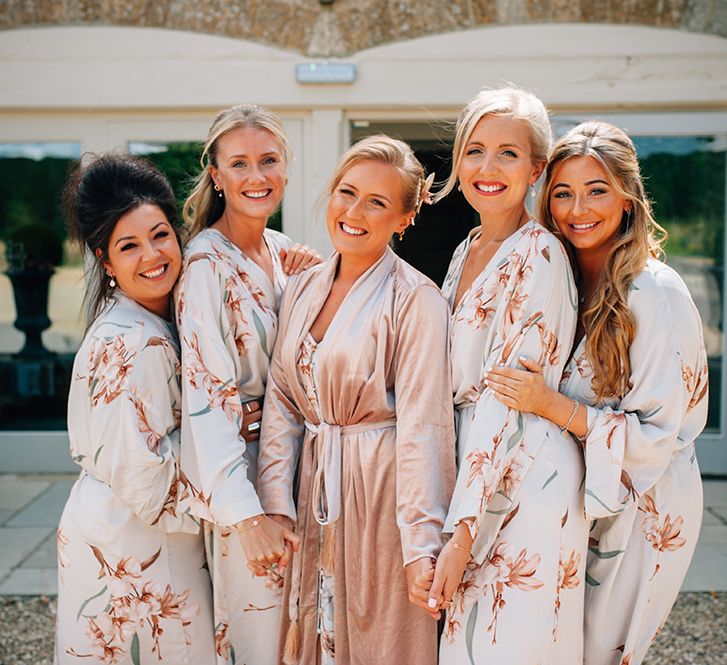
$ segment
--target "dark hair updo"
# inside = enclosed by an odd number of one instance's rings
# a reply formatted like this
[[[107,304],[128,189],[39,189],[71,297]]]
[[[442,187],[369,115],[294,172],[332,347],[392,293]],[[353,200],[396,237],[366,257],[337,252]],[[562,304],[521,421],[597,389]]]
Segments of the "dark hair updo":
[[[159,207],[178,235],[176,202],[171,186],[159,170],[147,160],[122,154],[105,154],[94,158],[71,175],[64,193],[64,203],[70,234],[90,256],[86,256],[86,280],[87,286],[84,305],[89,324],[96,318],[111,297],[113,291],[104,275],[103,261],[108,259],[108,250],[110,238],[119,219],[145,203]]]

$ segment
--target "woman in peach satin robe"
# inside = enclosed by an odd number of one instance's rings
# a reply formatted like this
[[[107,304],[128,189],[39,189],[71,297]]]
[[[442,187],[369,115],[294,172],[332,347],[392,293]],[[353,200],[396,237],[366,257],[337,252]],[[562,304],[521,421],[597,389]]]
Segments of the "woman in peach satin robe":
[[[422,168],[407,145],[384,136],[367,138],[344,154],[330,185],[326,221],[336,251],[327,262],[290,279],[280,308],[280,331],[268,379],[260,445],[258,491],[265,512],[294,519],[301,543],[286,581],[281,649],[283,662],[316,663],[437,663],[437,624],[427,606],[427,592],[433,576],[433,564],[441,546],[441,531],[454,481],[454,431],[448,360],[448,308],[436,285],[395,255],[387,245],[394,232],[404,233],[429,190]]]

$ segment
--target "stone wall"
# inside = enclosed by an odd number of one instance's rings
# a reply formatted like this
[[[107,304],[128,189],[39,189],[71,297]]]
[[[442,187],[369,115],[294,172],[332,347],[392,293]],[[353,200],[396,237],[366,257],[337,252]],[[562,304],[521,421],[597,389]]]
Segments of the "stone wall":
[[[505,25],[552,22],[629,24],[669,28],[727,36],[727,0],[337,0],[324,4],[316,0],[0,0],[0,29],[57,25],[103,25],[170,28],[247,39],[317,57],[347,55],[374,46],[421,36],[490,25]]]

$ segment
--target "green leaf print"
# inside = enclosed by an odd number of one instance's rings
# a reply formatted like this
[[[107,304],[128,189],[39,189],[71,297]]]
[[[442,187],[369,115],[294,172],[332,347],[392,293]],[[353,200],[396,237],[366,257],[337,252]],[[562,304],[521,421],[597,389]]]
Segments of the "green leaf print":
[[[473,654],[473,644],[472,644],[476,627],[477,616],[478,612],[478,603],[475,602],[468,618],[465,635],[466,639],[466,646],[471,665],[475,665]]]
[[[517,423],[518,427],[516,431],[509,439],[507,445],[507,451],[511,450],[514,447],[522,440],[524,431],[524,420],[522,412],[519,411]]]
[[[255,327],[259,336],[262,349],[266,356],[270,355],[268,351],[267,344],[267,338],[265,329],[262,322],[254,309],[252,309],[252,314]]]
[[[76,463],[80,463],[84,458],[85,460],[86,455],[80,454],[79,455],[73,456],[72,455],[72,460]]]
[[[107,590],[106,584],[98,593],[90,597],[83,602],[78,611],[76,619],[77,621],[81,616],[83,611],[89,602],[95,599],[104,594]]]
[[[236,658],[236,654],[233,645],[230,645],[230,653],[232,664],[233,665],[235,665],[237,660]]]
[[[586,495],[590,496],[597,501],[600,505],[606,509],[614,515],[620,514],[624,510],[624,506],[616,510],[613,509],[607,505],[596,495],[590,490],[586,489],[585,492]]]
[[[102,444],[97,450],[95,454],[94,453],[93,463],[96,464],[100,453],[102,450],[105,444]]]
[[[600,582],[599,582],[593,578],[587,573],[585,574],[586,582],[589,586],[595,587],[600,586]]]
[[[133,665],[140,665],[140,646],[139,642],[138,633],[134,633],[130,649],[130,656],[132,660]]]
[[[567,280],[569,301],[575,312],[578,310],[578,306],[577,297],[574,291],[575,286],[570,278]]]
[[[617,550],[602,552],[596,547],[588,547],[588,550],[600,559],[608,559],[613,558],[623,553],[623,550]]]
[[[246,463],[246,461],[243,456],[243,458],[234,465],[233,466],[229,471],[226,477],[230,477],[235,470]]]
[[[196,412],[190,414],[190,417],[200,416],[210,412],[212,409],[211,405],[208,404],[208,405]]]
[[[558,475],[558,471],[557,468],[545,482],[541,489],[541,491],[545,489],[557,476]]]

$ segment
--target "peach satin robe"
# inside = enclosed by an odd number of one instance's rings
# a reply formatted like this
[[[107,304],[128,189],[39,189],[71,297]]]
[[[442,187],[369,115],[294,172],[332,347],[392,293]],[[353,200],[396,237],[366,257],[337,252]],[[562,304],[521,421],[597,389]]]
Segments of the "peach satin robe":
[[[316,663],[320,653],[317,596],[322,544],[330,537],[334,543],[335,660],[338,665],[392,663],[436,664],[436,623],[408,601],[404,565],[424,557],[435,557],[441,548],[441,531],[454,480],[454,435],[448,356],[446,303],[435,285],[387,249],[383,257],[361,276],[344,300],[316,350],[315,381],[322,422],[300,376],[299,356],[302,344],[329,293],[338,263],[338,255],[290,280],[280,311],[280,337],[272,359],[264,410],[259,463],[259,495],[266,512],[286,515],[295,520],[302,542],[286,580],[281,647],[292,621],[300,631],[299,663]]]

